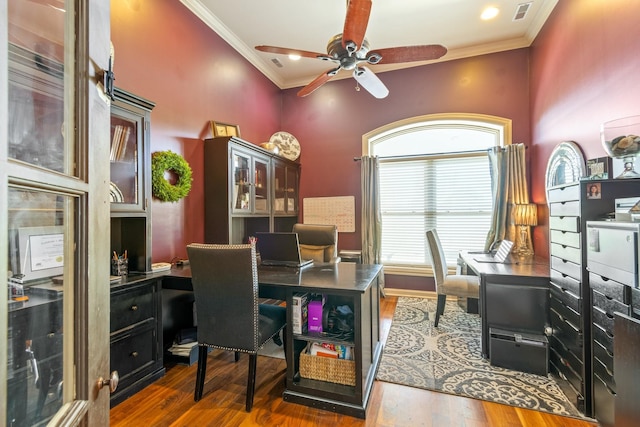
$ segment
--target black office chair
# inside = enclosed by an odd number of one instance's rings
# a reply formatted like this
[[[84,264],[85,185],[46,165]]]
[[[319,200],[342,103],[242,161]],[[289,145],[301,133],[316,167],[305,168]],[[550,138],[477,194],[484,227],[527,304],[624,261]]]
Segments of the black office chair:
[[[302,259],[312,259],[316,263],[333,263],[340,262],[337,249],[338,230],[336,225],[326,225],[306,224],[296,223],[293,227],[292,231],[298,234],[299,246]]]
[[[433,268],[437,297],[437,305],[434,322],[434,327],[438,326],[440,316],[444,313],[447,295],[469,298],[479,298],[479,280],[477,276],[467,275],[448,275],[448,269],[443,249],[440,242],[436,229],[431,229],[426,232],[427,240]]]
[[[237,362],[239,353],[248,353],[250,357],[246,401],[246,411],[250,412],[253,404],[257,359],[257,354],[266,342],[278,335],[286,326],[286,307],[258,303],[258,280],[255,245],[246,245],[190,244],[187,249],[191,270],[197,317],[198,364],[194,400],[198,401],[202,398],[206,367],[207,355],[210,347],[226,350],[234,351]]]

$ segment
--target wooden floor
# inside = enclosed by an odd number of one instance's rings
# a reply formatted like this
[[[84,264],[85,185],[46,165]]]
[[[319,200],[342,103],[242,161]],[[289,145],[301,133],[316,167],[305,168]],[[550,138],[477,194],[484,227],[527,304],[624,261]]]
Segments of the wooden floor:
[[[439,427],[458,426],[462,427],[495,426],[505,427],[518,426],[539,426],[588,427],[596,424],[559,416],[425,390],[375,381],[365,420],[358,419],[283,401],[282,394],[284,389],[285,363],[282,359],[259,357],[254,406],[251,414],[244,411],[248,356],[244,355],[235,363],[231,352],[213,351],[209,356],[203,397],[197,404],[193,399],[196,365],[189,367],[179,365],[167,366],[166,376],[110,410],[110,426],[119,426],[315,426],[320,425],[345,427],[350,426],[432,426]],[[381,299],[381,313],[382,341],[386,340],[397,301],[396,296]]]

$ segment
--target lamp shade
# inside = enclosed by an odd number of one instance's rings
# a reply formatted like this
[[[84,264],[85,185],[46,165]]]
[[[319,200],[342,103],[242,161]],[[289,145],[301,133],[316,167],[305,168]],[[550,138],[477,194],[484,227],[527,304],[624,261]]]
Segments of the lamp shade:
[[[516,204],[514,208],[514,214],[513,216],[515,225],[528,226],[537,226],[537,204]]]

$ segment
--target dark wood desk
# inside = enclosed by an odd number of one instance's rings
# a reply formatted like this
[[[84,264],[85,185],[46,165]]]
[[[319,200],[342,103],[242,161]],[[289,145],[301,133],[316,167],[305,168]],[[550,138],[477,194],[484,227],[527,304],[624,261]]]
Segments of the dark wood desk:
[[[540,257],[520,258],[510,255],[506,263],[497,263],[479,262],[475,258],[481,259],[479,255],[464,250],[459,254],[462,274],[473,274],[480,277],[480,313],[482,320],[482,356],[490,359],[489,339],[490,335],[489,328],[497,328],[529,333],[544,334],[545,327],[549,324],[549,266],[548,261]]]
[[[258,278],[261,297],[281,299],[287,301],[287,320],[291,325],[293,300],[295,294],[310,293],[323,294],[329,300],[351,306],[354,316],[353,339],[341,343],[354,346],[355,376],[355,385],[351,386],[301,377],[299,370],[300,351],[308,342],[332,340],[328,338],[306,334],[294,335],[291,327],[287,329],[287,379],[283,399],[289,401],[362,418],[366,417],[366,409],[382,352],[380,337],[379,279],[382,269],[381,265],[342,263],[316,265],[301,270],[278,267],[259,267]],[[165,341],[172,342],[176,331],[180,328],[193,326],[192,304],[193,300],[190,268],[174,269],[163,278],[163,325]]]

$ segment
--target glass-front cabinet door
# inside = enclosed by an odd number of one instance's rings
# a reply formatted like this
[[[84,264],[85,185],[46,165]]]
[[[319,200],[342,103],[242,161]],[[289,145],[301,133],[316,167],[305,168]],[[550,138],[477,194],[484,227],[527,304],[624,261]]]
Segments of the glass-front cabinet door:
[[[268,214],[270,209],[269,162],[269,158],[252,155],[238,150],[232,150],[232,177],[231,200],[232,210],[234,214]]]
[[[233,213],[248,213],[252,212],[251,197],[251,158],[248,154],[234,150],[232,153],[232,176],[233,178],[231,192],[231,205]]]
[[[298,210],[298,168],[279,160],[274,160],[274,213],[284,215],[286,214],[291,215],[297,214]]]
[[[266,158],[254,157],[253,167],[254,165],[254,208],[255,206],[254,213],[268,214],[270,208],[269,204],[270,200],[269,175],[269,159]]]
[[[100,375],[109,378],[109,305],[108,288],[99,282],[108,283],[109,247],[98,242],[108,242],[109,199],[108,128],[110,102],[96,76],[109,66],[109,36],[109,5],[100,0],[83,0],[81,9],[78,0],[33,1],[17,0],[0,0],[0,87],[7,88],[0,91],[0,183],[0,249],[0,275],[6,287],[0,298],[0,425],[15,426],[72,425],[108,425],[109,392],[98,392],[97,380]],[[93,41],[88,42],[89,27]],[[96,40],[107,40],[101,46]]]
[[[141,200],[142,193],[138,185],[143,182],[140,178],[140,172],[142,168],[140,162],[143,157],[138,142],[142,140],[139,133],[143,124],[140,119],[129,112],[113,106],[111,120],[111,137],[110,160],[111,177],[110,188],[110,197],[113,208],[126,205],[130,210],[131,206],[142,208]]]
[[[150,190],[147,188],[149,155],[148,151],[150,146],[150,113],[155,104],[116,87],[114,93],[115,98],[111,108],[110,131],[110,192],[111,210],[115,212],[141,212],[147,210],[149,205]]]

